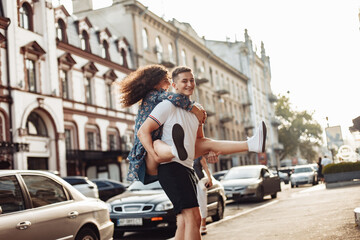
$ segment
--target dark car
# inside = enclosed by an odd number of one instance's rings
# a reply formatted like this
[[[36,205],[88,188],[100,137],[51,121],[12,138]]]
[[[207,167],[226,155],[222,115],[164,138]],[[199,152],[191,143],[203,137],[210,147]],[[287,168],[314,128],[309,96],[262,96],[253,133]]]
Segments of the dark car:
[[[239,166],[231,168],[224,178],[221,182],[223,185],[228,199],[240,200],[246,198],[252,198],[261,201],[265,195],[269,195],[273,198],[277,198],[277,192],[281,191],[280,182],[279,176],[272,174],[266,166],[262,165],[251,165],[247,166]]]
[[[115,180],[107,179],[91,179],[91,181],[95,183],[97,185],[99,194],[99,198],[104,201],[106,201],[110,198],[119,194],[123,193],[126,189],[127,186],[125,184]]]
[[[138,181],[132,183],[124,193],[111,198],[106,202],[110,204],[110,217],[115,226],[114,237],[122,237],[125,232],[133,232],[159,230],[165,229],[172,230],[176,230],[176,218],[171,201],[168,198],[158,181],[145,185]],[[221,220],[223,217],[226,199],[224,190],[220,182],[213,178],[213,186],[208,189],[208,216],[211,216],[213,221]]]

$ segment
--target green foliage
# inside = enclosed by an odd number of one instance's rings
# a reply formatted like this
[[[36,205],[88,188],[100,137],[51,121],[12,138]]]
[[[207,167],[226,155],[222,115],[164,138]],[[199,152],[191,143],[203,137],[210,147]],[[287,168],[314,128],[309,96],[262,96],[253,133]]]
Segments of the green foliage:
[[[323,174],[337,173],[344,172],[360,171],[360,162],[340,162],[342,163],[333,164],[329,164],[324,167],[322,171]]]
[[[288,97],[280,95],[278,99],[277,103],[275,107],[275,112],[276,116],[280,119],[281,123],[278,130],[279,136],[279,142],[283,144],[284,149],[280,155],[280,159],[296,156],[299,151],[302,157],[310,161],[316,161],[316,153],[314,150],[314,146],[319,146],[322,140],[321,136],[322,132],[322,128],[313,118],[313,114],[306,111],[296,111],[292,110],[290,102]]]

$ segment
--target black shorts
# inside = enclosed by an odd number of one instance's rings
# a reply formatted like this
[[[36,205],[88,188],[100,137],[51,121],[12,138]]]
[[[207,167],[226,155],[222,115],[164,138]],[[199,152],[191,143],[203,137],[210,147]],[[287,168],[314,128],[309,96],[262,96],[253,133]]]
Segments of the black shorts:
[[[196,186],[197,181],[193,170],[186,167],[179,163],[175,162],[165,164],[161,164],[158,168],[158,175],[159,181],[161,185],[174,207],[175,215],[179,214],[182,210],[199,206],[198,204]]]

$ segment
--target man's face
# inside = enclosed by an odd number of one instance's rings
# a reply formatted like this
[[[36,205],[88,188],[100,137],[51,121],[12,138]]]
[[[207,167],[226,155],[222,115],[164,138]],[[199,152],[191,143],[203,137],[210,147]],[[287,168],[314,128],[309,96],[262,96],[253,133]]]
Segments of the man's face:
[[[175,78],[173,84],[173,86],[177,93],[190,97],[193,93],[195,88],[195,82],[193,74],[190,72],[185,72],[178,74]]]

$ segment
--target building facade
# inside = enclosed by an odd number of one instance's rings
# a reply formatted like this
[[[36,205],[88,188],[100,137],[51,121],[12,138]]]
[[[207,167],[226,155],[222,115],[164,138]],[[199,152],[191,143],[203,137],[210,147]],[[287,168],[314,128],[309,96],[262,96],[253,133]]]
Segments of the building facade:
[[[53,6],[51,0],[17,0],[3,2],[3,16],[12,21],[7,30],[2,27],[2,33],[6,40],[1,49],[1,85],[2,95],[0,109],[3,139],[17,147],[13,150],[12,159],[2,168],[27,169],[39,169],[59,172],[60,176],[73,175],[84,175],[90,178],[106,177],[122,181],[126,177],[127,165],[123,157],[131,146],[136,109],[122,109],[118,102],[117,83],[132,71],[133,64],[130,57],[128,41],[124,38],[115,36],[107,28],[99,28],[86,18],[78,18],[69,14],[63,6]]]
[[[175,19],[166,21],[149,10],[139,2],[134,0],[120,1],[114,0],[111,6],[93,11],[91,1],[86,0],[80,1],[73,1],[74,15],[81,17],[87,16],[90,20],[103,28],[107,26],[111,32],[123,33],[132,48],[132,57],[136,67],[152,64],[162,64],[171,70],[174,66],[185,65],[193,69],[198,89],[192,99],[203,105],[207,111],[208,117],[205,127],[205,135],[209,138],[231,140],[246,140],[246,136],[251,136],[254,126],[251,122],[251,105],[248,92],[248,77],[236,68],[232,66],[206,47],[205,40],[199,37],[190,24],[180,22]],[[256,158],[254,154],[243,153],[226,156],[222,155],[219,163],[212,165],[213,171],[227,169],[233,166],[256,163]]]

